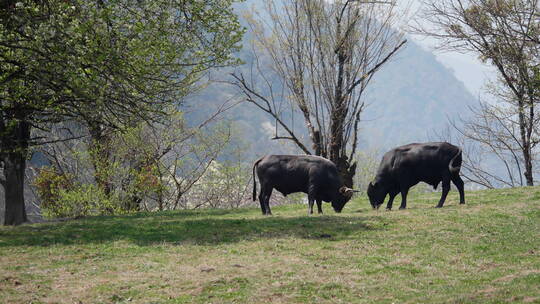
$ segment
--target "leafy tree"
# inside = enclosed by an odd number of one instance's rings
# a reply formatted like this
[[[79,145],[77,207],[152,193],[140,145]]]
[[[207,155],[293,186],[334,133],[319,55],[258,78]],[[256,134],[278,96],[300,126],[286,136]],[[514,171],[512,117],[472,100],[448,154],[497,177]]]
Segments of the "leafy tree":
[[[5,190],[5,225],[15,225],[26,221],[23,190],[26,160],[30,146],[42,143],[47,139],[31,137],[32,129],[45,129],[51,124],[68,120],[82,121],[86,123],[97,147],[106,142],[107,130],[121,129],[135,121],[156,121],[162,115],[164,106],[181,101],[182,97],[191,92],[203,73],[211,68],[237,63],[231,55],[238,47],[243,31],[230,7],[235,0],[187,1],[131,1],[127,0],[109,1],[54,0],[44,1],[4,1],[0,6],[0,160],[3,176],[0,181]],[[98,184],[106,186],[108,180],[100,178],[100,168],[96,167]],[[104,156],[98,151],[97,158]]]

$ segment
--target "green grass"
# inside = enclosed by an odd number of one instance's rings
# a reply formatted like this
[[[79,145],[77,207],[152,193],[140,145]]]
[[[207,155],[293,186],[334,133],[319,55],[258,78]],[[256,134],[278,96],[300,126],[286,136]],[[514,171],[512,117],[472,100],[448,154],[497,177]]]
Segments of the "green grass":
[[[328,203],[324,205],[325,215],[307,216],[307,205],[293,205],[273,207],[274,216],[262,217],[258,208],[231,210],[199,210],[140,214],[115,217],[97,217],[58,223],[48,223],[0,228],[0,302],[7,303],[518,303],[540,303],[540,188],[518,188],[520,189],[467,192],[467,205],[459,205],[456,192],[452,191],[443,209],[433,209],[440,194],[413,194],[409,200],[409,209],[402,211],[373,211],[363,196],[349,203],[342,214],[335,214]]]

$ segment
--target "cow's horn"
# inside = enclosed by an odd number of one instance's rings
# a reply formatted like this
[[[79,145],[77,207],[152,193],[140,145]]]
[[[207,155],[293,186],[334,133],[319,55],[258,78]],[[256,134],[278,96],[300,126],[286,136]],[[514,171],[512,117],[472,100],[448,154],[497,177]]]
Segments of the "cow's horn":
[[[354,191],[354,190],[345,186],[340,188],[340,191],[343,195],[351,197]]]

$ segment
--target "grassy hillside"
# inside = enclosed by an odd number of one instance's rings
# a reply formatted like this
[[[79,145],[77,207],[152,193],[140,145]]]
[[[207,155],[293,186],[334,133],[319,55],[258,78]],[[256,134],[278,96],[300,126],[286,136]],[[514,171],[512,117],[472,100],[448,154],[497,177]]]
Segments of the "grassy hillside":
[[[325,203],[326,216],[306,216],[307,207],[303,205],[275,207],[273,217],[261,217],[257,208],[236,210],[205,210],[143,214],[121,217],[98,217],[68,222],[28,225],[12,228],[0,228],[0,302],[7,303],[314,303],[469,303],[540,302],[540,188],[467,192],[468,205],[459,206],[456,193],[452,191],[445,209],[434,209],[439,194],[411,195],[408,211],[371,211],[364,197],[348,204],[343,213],[337,215]]]

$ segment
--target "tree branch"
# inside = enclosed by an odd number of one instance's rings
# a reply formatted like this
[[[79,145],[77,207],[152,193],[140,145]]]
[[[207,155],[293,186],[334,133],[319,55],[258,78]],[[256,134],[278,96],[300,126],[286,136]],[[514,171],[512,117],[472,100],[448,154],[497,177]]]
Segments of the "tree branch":
[[[350,86],[346,92],[347,96],[348,95],[361,83],[372,74],[375,72],[385,63],[407,42],[407,40],[405,39],[397,46],[381,61],[356,81]]]
[[[281,139],[287,139],[293,141],[305,154],[312,155],[311,151],[301,142],[290,128],[279,117],[277,113],[271,108],[270,103],[265,97],[256,92],[246,83],[245,79],[242,74],[238,75],[232,73],[231,75],[236,81],[234,84],[242,90],[246,96],[246,101],[247,101],[255,105],[259,108],[273,117],[283,128],[290,136]],[[252,96],[252,95],[266,103],[268,107],[265,107],[258,103]]]

